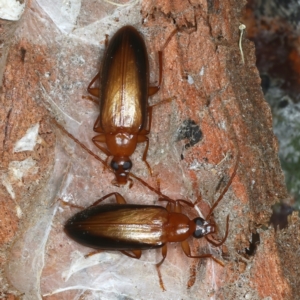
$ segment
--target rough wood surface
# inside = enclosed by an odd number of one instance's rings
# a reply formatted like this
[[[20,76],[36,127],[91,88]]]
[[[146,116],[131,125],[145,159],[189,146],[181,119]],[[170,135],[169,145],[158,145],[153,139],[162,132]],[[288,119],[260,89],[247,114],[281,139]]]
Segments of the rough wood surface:
[[[267,299],[296,299],[297,292],[296,277],[300,274],[296,264],[298,239],[291,239],[300,222],[294,215],[293,224],[284,232],[275,233],[268,225],[271,212],[271,205],[287,197],[284,181],[277,154],[279,145],[272,131],[272,116],[260,87],[260,78],[255,65],[254,45],[243,38],[244,65],[238,48],[240,12],[245,3],[236,0],[216,1],[145,1],[115,19],[113,28],[127,23],[126,13],[139,12],[135,27],[144,33],[150,56],[150,70],[157,70],[157,53],[175,28],[179,29],[164,50],[163,87],[151,103],[174,96],[172,103],[154,111],[148,160],[161,184],[161,192],[172,198],[185,198],[194,202],[201,193],[204,201],[200,207],[204,215],[231,176],[235,163],[239,157],[238,171],[230,188],[215,211],[214,216],[220,230],[220,236],[224,233],[226,215],[230,216],[229,236],[223,248],[212,252],[225,263],[224,269],[207,260],[197,261],[186,258],[179,247],[169,247],[167,259],[161,270],[167,289],[166,293],[160,292],[154,268],[146,264],[144,276],[152,276],[157,289],[153,291],[153,299]],[[1,186],[0,234],[2,278],[2,293],[25,293],[25,299],[35,299],[39,295],[53,292],[54,287],[48,284],[55,277],[62,276],[56,265],[70,260],[71,247],[87,253],[86,249],[67,240],[62,231],[64,221],[75,212],[55,210],[57,197],[67,197],[79,205],[87,205],[109,192],[118,191],[133,203],[157,203],[157,195],[138,182],[131,189],[111,187],[112,174],[59,131],[48,116],[57,117],[76,137],[97,152],[89,140],[93,137],[92,126],[97,114],[97,107],[81,98],[88,84],[99,67],[106,33],[103,29],[87,38],[74,30],[66,37],[50,22],[33,0],[28,6],[10,46],[4,72],[1,99],[1,180],[9,182],[16,196],[13,200],[7,184]],[[33,151],[13,153],[14,146],[32,125],[39,123],[39,137]],[[81,16],[77,21],[77,29],[95,21],[98,15],[108,16],[115,8],[106,4],[101,8],[83,6]],[[179,129],[190,123],[186,120],[192,120],[202,133],[202,140],[189,147],[185,147],[192,139],[179,140]],[[44,219],[50,224],[51,232],[45,241],[42,232],[34,239],[32,253],[24,253],[24,241],[32,228],[42,226]],[[150,177],[145,166],[140,160],[143,148],[139,147],[133,158],[134,163],[133,172],[156,188],[156,179]],[[34,274],[38,274],[37,278],[31,279],[31,266],[24,261],[24,255],[30,257],[43,242],[45,258],[38,262],[43,264]],[[46,297],[46,299],[94,299],[94,293],[88,287],[86,291],[72,290]],[[17,178],[10,163],[27,159],[32,157],[34,164],[21,178]],[[128,273],[131,265],[142,264],[123,258],[116,273],[122,278],[134,276],[134,269]],[[141,280],[131,282],[135,294],[126,293],[114,286],[115,294],[122,293],[129,297],[143,299],[143,284]],[[254,256],[244,254],[252,235],[256,230],[260,235],[260,243]],[[192,248],[192,252],[211,250],[203,240],[200,245],[196,240]],[[22,218],[17,217],[17,205],[23,211]],[[157,71],[151,73],[152,83],[157,79]],[[87,273],[100,272],[94,265]],[[127,270],[127,274],[120,271],[123,262]],[[65,185],[72,176],[73,183],[71,187]],[[81,121],[71,123],[66,116]],[[42,16],[47,22],[43,22],[36,15]],[[141,263],[147,262],[147,256]],[[61,165],[56,162],[59,157]]]

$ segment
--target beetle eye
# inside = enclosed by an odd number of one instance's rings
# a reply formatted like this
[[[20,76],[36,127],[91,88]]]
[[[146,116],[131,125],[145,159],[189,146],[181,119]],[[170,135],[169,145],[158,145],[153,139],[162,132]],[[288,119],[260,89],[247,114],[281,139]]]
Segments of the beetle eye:
[[[111,161],[111,165],[110,163],[112,169],[115,171],[117,171],[119,167],[118,163],[115,161]]]
[[[132,168],[132,162],[131,161],[128,161],[124,162],[123,166],[123,170],[128,170]]]
[[[196,228],[193,234],[193,237],[197,238],[201,238],[202,237],[208,233],[206,229],[206,226],[205,226],[207,222],[203,219],[199,217],[200,218],[196,218],[192,221],[194,221],[196,225]]]

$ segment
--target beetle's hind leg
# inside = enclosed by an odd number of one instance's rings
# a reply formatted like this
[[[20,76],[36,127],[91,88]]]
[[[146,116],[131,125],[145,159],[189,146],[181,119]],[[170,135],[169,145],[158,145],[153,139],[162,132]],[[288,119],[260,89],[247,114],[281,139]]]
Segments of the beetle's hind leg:
[[[84,258],[87,258],[102,252],[105,250],[97,250],[95,251],[89,252],[88,254],[84,255]]]
[[[98,98],[99,99],[100,93],[100,89],[98,88],[92,88],[92,86],[98,78],[99,80],[100,78],[100,72],[98,72],[89,84],[87,90],[88,93],[93,96]],[[96,100],[91,97],[87,97],[83,96],[83,98],[91,101],[97,104],[99,104],[99,100],[97,100]],[[109,43],[109,35],[106,34],[105,37],[105,47],[106,49]]]
[[[85,207],[84,207],[70,203],[60,198],[57,200],[60,201],[64,206],[68,206],[72,208],[80,209],[81,210],[85,209]]]
[[[131,250],[132,254],[124,250],[121,250],[120,252],[129,257],[136,259],[140,259],[142,252],[141,250]]]
[[[125,255],[131,258],[138,259],[140,259],[142,253],[141,250],[131,250],[132,254],[124,250],[121,250],[120,252]],[[91,252],[85,255],[84,257],[87,258],[94,255],[102,252],[106,250],[97,250],[92,252]]]
[[[155,94],[159,91],[161,85],[162,79],[162,51],[160,51],[158,52],[159,60],[159,82],[157,86],[150,86],[148,90],[148,96],[151,96]]]
[[[98,88],[91,87],[95,82],[99,77],[100,79],[100,72],[98,72],[94,78],[92,80],[88,86],[87,91],[91,96],[82,96],[82,99],[88,100],[98,105],[99,105],[99,101],[100,89]],[[93,98],[95,97],[99,98],[97,99]],[[94,97],[91,97],[92,96]]]

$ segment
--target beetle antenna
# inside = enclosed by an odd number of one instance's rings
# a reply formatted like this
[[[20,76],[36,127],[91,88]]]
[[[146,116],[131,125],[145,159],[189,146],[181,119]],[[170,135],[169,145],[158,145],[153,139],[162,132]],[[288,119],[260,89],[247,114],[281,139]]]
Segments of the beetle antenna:
[[[223,238],[220,242],[216,242],[212,240],[206,236],[205,237],[206,240],[211,244],[216,247],[218,247],[222,245],[226,240],[228,236],[229,230],[229,214],[226,219],[226,229],[225,236]]]
[[[214,210],[222,199],[224,195],[228,190],[232,182],[234,177],[235,177],[238,166],[239,161],[240,157],[239,152],[238,152],[236,161],[235,165],[234,170],[230,178],[230,179],[227,184],[223,191],[215,202],[211,208],[209,213],[206,218],[207,220],[211,216]]]
[[[135,175],[131,172],[130,171],[129,176],[134,178],[138,181],[140,182],[149,189],[155,193],[159,196],[163,198],[172,200],[172,199],[165,195],[160,191],[160,188],[159,189],[159,190],[158,190],[151,186],[143,180]]]
[[[91,155],[97,160],[99,161],[107,168],[106,162],[97,155],[94,153],[82,143],[71,134],[61,125],[53,118],[51,118],[52,122],[63,132],[76,143],[80,145],[81,149],[82,148]]]

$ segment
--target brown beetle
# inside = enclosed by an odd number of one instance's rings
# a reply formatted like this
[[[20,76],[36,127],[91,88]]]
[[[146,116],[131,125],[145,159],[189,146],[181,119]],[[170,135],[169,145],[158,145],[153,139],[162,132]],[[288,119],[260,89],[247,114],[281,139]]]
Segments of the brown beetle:
[[[167,201],[168,203],[166,207],[151,205],[141,205],[127,204],[124,198],[118,193],[111,193],[103,197],[87,208],[76,214],[67,221],[64,228],[67,235],[77,242],[81,244],[95,249],[120,251],[127,256],[139,259],[144,249],[162,248],[162,260],[156,265],[159,276],[160,284],[163,290],[164,287],[159,268],[165,259],[167,254],[167,242],[180,242],[185,255],[191,258],[211,258],[221,265],[225,265],[211,254],[191,255],[190,247],[187,240],[191,235],[196,238],[205,237],[209,242],[215,246],[219,246],[224,243],[228,235],[228,230],[229,216],[227,217],[226,226],[226,232],[224,237],[221,241],[217,242],[208,238],[207,235],[215,233],[217,228],[214,222],[209,220],[213,211],[227,191],[236,173],[238,165],[238,158],[233,173],[225,188],[212,206],[206,220],[200,217],[190,220],[181,210],[181,204],[191,207],[195,205],[185,200],[176,200],[161,198],[158,201]],[[118,204],[111,204],[97,205],[101,202],[113,195],[114,195]],[[98,251],[88,254],[88,256],[98,252]]]
[[[98,200],[91,206],[76,214],[67,221],[64,228],[67,235],[77,242],[88,247],[101,250],[117,250],[130,257],[138,259],[141,258],[142,250],[158,248],[162,248],[162,260],[156,265],[159,276],[160,285],[165,291],[159,268],[165,259],[167,254],[167,242],[180,242],[183,250],[186,255],[191,258],[211,258],[223,266],[223,263],[216,258],[211,254],[192,255],[190,249],[187,239],[191,235],[195,238],[200,238],[216,232],[216,225],[212,222],[206,220],[200,217],[190,220],[186,215],[181,212],[181,203],[193,207],[190,202],[183,200],[158,199],[161,201],[168,201],[167,207],[151,205],[141,205],[127,204],[124,198],[118,193],[111,193]],[[97,205],[112,195],[116,197],[117,204],[111,204]],[[227,216],[227,225],[225,237],[218,243],[207,238],[209,242],[216,246],[222,245],[226,240],[228,233],[228,223],[229,219]],[[86,255],[89,256],[94,254],[100,251],[96,251]]]
[[[146,164],[151,174],[151,169],[146,159],[149,146],[149,140],[147,136],[151,129],[152,107],[148,107],[148,97],[154,95],[160,88],[162,77],[162,52],[159,52],[159,64],[160,66],[158,86],[149,86],[149,65],[147,51],[145,43],[143,39],[136,29],[131,26],[125,26],[117,31],[109,43],[104,56],[103,61],[102,71],[98,73],[88,86],[88,92],[94,96],[99,97],[100,101],[100,113],[94,125],[93,131],[100,133],[92,139],[95,145],[108,156],[113,156],[110,165],[116,176],[116,180],[112,183],[116,185],[122,185],[127,183],[129,173],[132,167],[132,163],[130,157],[136,149],[137,143],[145,142],[146,144],[142,159]],[[101,90],[91,87],[100,76]],[[99,144],[106,143],[106,148]]]

